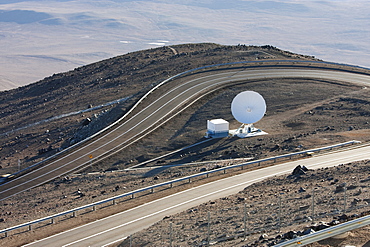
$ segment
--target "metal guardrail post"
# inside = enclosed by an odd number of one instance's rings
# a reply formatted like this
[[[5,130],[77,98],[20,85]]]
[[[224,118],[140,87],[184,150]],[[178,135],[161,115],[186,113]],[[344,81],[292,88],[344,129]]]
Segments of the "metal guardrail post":
[[[281,224],[282,208],[281,197],[280,195],[278,200],[279,206],[279,210],[278,214],[279,212],[278,221],[278,231],[281,232]]]
[[[208,223],[207,228],[208,226],[207,241],[207,246],[210,246],[210,237],[211,233],[210,224],[210,213],[208,210]]]
[[[310,234],[298,237],[294,239],[283,242],[276,245],[274,245],[278,247],[289,246],[303,246],[312,243],[338,235],[342,233],[357,229],[365,226],[370,224],[370,215],[369,215],[359,218],[327,228]]]
[[[169,240],[170,244],[169,242],[170,247],[172,247],[173,238],[172,240],[173,236],[172,229],[172,223],[171,221],[169,228],[170,233],[169,234]]]
[[[244,240],[246,240],[247,230],[247,208],[245,203],[244,206],[244,215],[243,219],[244,227]]]
[[[315,201],[314,197],[315,199],[314,187],[312,190],[312,222],[314,223],[315,216],[314,211],[315,205]]]
[[[344,208],[343,212],[346,213],[347,195],[346,197],[347,192],[347,188],[345,185],[344,190]]]

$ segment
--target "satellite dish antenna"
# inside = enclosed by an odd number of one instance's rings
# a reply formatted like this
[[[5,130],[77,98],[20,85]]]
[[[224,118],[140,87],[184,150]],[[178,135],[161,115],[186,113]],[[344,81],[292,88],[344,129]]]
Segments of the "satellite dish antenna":
[[[231,106],[232,116],[233,114],[234,118],[242,124],[236,131],[236,133],[245,134],[256,132],[261,132],[261,130],[254,128],[253,124],[259,121],[264,115],[266,111],[266,104],[264,99],[259,93],[252,91],[245,91],[238,94],[233,100]]]

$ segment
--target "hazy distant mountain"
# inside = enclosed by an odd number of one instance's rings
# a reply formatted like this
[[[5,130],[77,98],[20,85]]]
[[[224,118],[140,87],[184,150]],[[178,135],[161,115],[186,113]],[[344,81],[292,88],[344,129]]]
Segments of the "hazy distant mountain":
[[[224,44],[271,45],[294,52],[312,55],[326,60],[370,67],[369,57],[370,49],[369,38],[370,34],[369,15],[370,6],[367,1],[332,0],[322,1],[305,1],[283,0],[268,1],[260,0],[253,1],[241,0],[191,0],[187,1],[173,0],[107,0],[95,1],[81,0],[77,1],[61,0],[30,0],[21,1],[11,0],[9,1],[0,1],[0,44],[2,48],[0,52],[0,90],[30,83],[50,75],[117,55],[158,46],[198,42],[212,42]]]

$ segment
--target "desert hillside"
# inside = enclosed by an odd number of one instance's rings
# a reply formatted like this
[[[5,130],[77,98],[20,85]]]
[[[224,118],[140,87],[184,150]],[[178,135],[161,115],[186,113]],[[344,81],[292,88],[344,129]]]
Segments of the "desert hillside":
[[[220,166],[241,162],[232,160],[246,158],[257,159],[356,139],[365,142],[370,140],[370,96],[368,88],[337,81],[286,78],[280,79],[257,80],[226,87],[205,96],[149,135],[122,151],[76,174],[70,174],[68,179],[61,178],[13,197],[2,202],[1,229],[106,198],[141,187]],[[188,70],[204,66],[230,62],[272,60],[317,60],[312,57],[280,50],[271,46],[227,46],[208,44],[189,44],[158,48],[131,53],[78,68],[72,71],[53,75],[31,85],[0,93],[0,174],[13,173],[46,158],[95,133],[121,117],[148,90],[167,78]],[[229,121],[232,128],[240,127],[231,115],[230,104],[235,95],[244,90],[258,91],[265,98],[267,105],[266,115],[256,126],[270,134],[256,138],[245,139],[231,138],[217,139],[151,163],[146,166],[163,166],[175,164],[188,164],[173,171],[166,168],[139,171],[124,171],[129,167],[150,159],[204,140],[207,119],[223,118]],[[77,197],[75,191],[83,191],[84,197]],[[368,73],[366,69],[354,68],[360,73]],[[76,225],[92,219],[79,219]],[[332,65],[336,70],[344,67]]]
[[[78,68],[72,71],[53,75],[30,85],[7,91],[0,92],[0,130],[1,140],[0,147],[1,166],[0,173],[14,173],[18,168],[18,159],[23,168],[55,153],[58,149],[67,147],[98,131],[123,115],[126,110],[146,92],[160,82],[179,73],[192,69],[208,65],[249,60],[254,61],[260,59],[313,59],[310,57],[291,53],[269,46],[258,47],[252,46],[224,46],[216,44],[188,44],[169,47],[164,47],[131,53]],[[83,125],[88,117],[93,121],[90,126]],[[136,159],[130,156],[129,160]]]

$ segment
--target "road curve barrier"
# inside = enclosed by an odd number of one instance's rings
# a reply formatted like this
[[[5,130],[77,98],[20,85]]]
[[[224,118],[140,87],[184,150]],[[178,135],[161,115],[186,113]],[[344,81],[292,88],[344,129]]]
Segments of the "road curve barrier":
[[[321,151],[352,145],[362,143],[359,141],[353,140],[346,142],[342,143],[319,148],[302,151],[263,159],[246,162],[241,164],[233,165],[199,173],[187,176],[173,180],[154,185],[129,192],[109,198],[90,204],[79,207],[56,214],[32,221],[8,228],[0,230],[0,234],[4,234],[5,237],[8,237],[10,232],[25,227],[32,231],[32,226],[39,223],[49,221],[52,225],[58,217],[70,215],[70,217],[76,217],[79,211],[87,209],[96,210],[98,206],[105,204],[115,205],[118,201],[120,199],[127,197],[134,199],[135,195],[143,192],[147,192],[154,193],[154,189],[166,186],[172,187],[176,183],[187,181],[190,183],[193,178],[201,177],[202,176],[209,177],[209,175],[213,173],[220,172],[226,173],[227,170],[232,169],[239,168],[244,169],[244,167],[249,165],[256,164],[260,164],[266,162],[272,162],[274,163],[281,159],[291,159],[298,156],[305,156],[309,153],[317,153]]]
[[[363,227],[370,224],[370,215],[368,215],[363,217],[359,218],[340,224],[331,227],[303,236],[274,245],[276,247],[301,246],[302,246],[316,242],[322,240],[353,230]]]
[[[363,67],[352,65],[330,62],[319,61],[301,60],[266,60],[264,61],[243,61],[226,63],[209,65],[188,70],[181,73],[175,75],[164,80],[156,85],[151,89],[134,104],[126,114],[115,122],[103,129],[89,137],[63,150],[58,153],[43,160],[37,163],[12,174],[6,177],[9,180],[21,176],[30,170],[36,168],[40,166],[44,163],[92,139],[104,132],[108,130],[120,122],[124,119],[146,98],[154,91],[163,85],[177,78],[194,73],[200,72],[204,70],[210,70],[208,71],[216,70],[220,67],[225,66],[244,65],[248,65],[251,67],[268,67],[266,66],[275,67],[295,67],[300,68],[304,67],[309,68],[317,68],[331,70],[337,70],[370,75],[370,69]],[[96,157],[90,160],[89,165],[96,161]],[[364,70],[364,72],[360,72],[358,69]]]

